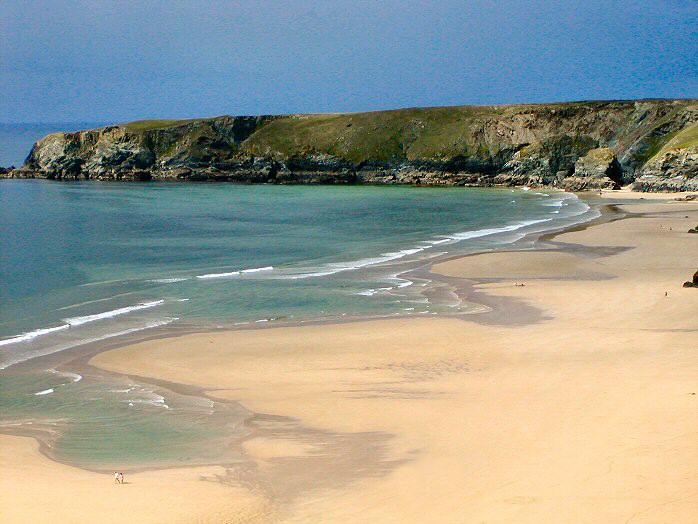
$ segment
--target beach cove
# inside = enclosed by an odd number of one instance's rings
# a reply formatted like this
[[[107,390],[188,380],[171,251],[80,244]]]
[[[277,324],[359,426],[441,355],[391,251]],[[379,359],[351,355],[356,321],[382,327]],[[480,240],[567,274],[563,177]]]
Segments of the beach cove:
[[[649,201],[619,205],[619,215],[538,240],[535,251],[502,251],[470,255],[438,263],[430,269],[469,288],[469,300],[486,304],[488,311],[458,316],[383,319],[196,333],[145,341],[96,354],[84,367],[153,381],[222,402],[235,402],[248,411],[240,437],[228,443],[237,458],[221,465],[126,471],[127,486],[112,486],[110,473],[84,470],[48,460],[32,438],[2,435],[2,490],[3,522],[93,521],[184,522],[422,522],[426,520],[446,522],[689,522],[698,511],[696,431],[698,367],[696,344],[698,293],[680,285],[695,273],[698,245],[687,231],[698,223],[696,202]],[[80,502],[60,503],[80,491]]]

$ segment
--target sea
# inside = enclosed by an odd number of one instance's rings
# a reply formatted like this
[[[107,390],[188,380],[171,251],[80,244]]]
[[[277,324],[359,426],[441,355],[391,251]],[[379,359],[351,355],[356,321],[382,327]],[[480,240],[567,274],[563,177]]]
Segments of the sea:
[[[81,354],[128,340],[193,331],[264,328],[307,323],[349,321],[367,318],[474,315],[485,309],[457,293],[451,284],[429,273],[431,263],[456,255],[515,248],[531,248],[537,235],[594,219],[600,211],[573,194],[554,190],[361,186],[291,186],[156,182],[60,182],[40,180],[0,180],[0,432],[35,436],[44,452],[56,460],[96,470],[110,470],[114,467],[155,467],[235,461],[226,442],[245,433],[250,412],[241,404],[225,403],[160,383],[103,372],[79,362]],[[38,126],[12,134],[5,125],[2,149],[0,164],[11,164],[50,128]]]

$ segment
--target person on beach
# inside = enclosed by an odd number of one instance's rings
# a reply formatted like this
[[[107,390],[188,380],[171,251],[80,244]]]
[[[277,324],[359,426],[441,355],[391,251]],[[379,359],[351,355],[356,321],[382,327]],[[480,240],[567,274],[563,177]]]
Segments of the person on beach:
[[[119,473],[115,471],[114,474],[114,481],[115,483],[119,483]]]
[[[120,472],[118,473],[119,483],[122,484],[124,483],[124,476],[122,472]]]

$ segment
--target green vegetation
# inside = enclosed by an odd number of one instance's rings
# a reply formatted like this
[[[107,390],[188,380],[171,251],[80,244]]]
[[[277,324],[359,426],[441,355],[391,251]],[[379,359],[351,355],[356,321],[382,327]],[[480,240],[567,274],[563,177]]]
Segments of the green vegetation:
[[[205,119],[169,119],[171,120],[164,119],[159,120],[141,120],[119,125],[123,128],[131,132],[141,132],[153,130],[164,129],[180,125],[203,120]]]
[[[259,130],[244,143],[244,149],[255,155],[269,155],[279,158],[288,158],[298,154],[320,152],[344,158],[355,163],[370,160],[384,162],[403,159],[433,159],[448,158],[461,154],[489,154],[488,150],[476,138],[477,127],[489,116],[495,117],[500,110],[490,107],[458,107],[422,108],[375,112],[292,116],[272,121]]]
[[[668,134],[656,139],[648,151],[644,155],[648,160],[656,157],[660,157],[670,150],[682,149],[698,146],[698,122],[687,126],[678,132]]]
[[[682,130],[667,144],[667,148],[677,149],[681,149],[698,146],[698,122],[688,126]]]

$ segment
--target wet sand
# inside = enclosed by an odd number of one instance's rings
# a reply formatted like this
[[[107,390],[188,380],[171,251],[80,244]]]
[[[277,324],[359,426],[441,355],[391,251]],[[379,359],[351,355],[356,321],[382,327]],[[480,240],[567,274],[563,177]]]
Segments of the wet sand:
[[[2,436],[2,522],[325,522],[694,522],[698,511],[698,290],[680,286],[698,269],[698,237],[685,232],[698,224],[698,202],[647,203],[620,207],[638,216],[561,234],[544,242],[545,251],[487,253],[448,261],[435,266],[432,271],[466,280],[475,294],[488,296],[514,319],[518,307],[539,312],[509,324],[498,310],[462,318],[427,317],[194,334],[148,341],[97,354],[91,364],[110,371],[175,382],[203,389],[212,397],[237,401],[256,414],[248,421],[248,434],[237,443],[247,459],[240,465],[140,472],[126,477],[131,485],[115,486],[109,475],[79,470],[45,459],[32,439]]]

